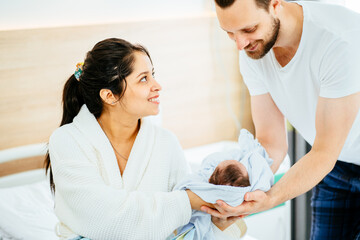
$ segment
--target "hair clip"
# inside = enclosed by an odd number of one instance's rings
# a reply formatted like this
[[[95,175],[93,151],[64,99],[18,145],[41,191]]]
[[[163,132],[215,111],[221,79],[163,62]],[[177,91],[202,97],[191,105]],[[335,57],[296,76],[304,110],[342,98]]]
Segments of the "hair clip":
[[[74,75],[78,82],[80,79],[80,77],[83,71],[83,67],[84,63],[82,62],[78,63],[77,62],[76,69]]]

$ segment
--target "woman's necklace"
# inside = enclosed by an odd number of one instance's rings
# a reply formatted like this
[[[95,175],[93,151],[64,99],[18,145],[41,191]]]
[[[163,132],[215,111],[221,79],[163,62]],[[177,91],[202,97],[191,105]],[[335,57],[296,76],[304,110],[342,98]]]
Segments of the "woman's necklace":
[[[98,121],[99,119],[99,123],[102,129],[109,141],[112,147],[116,154],[122,158],[127,161],[129,159],[125,157],[119,153],[113,145],[110,139],[107,135],[104,129],[101,121],[99,117]]]

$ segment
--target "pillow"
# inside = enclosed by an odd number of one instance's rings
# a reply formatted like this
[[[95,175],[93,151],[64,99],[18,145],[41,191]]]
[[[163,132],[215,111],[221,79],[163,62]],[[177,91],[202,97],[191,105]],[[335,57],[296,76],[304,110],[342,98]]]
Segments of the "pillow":
[[[4,239],[15,239],[38,240],[46,239],[47,240],[58,239],[55,233],[55,225],[57,224],[58,220],[54,212],[54,202],[47,179],[39,182],[31,184],[7,188],[0,188],[0,226]]]

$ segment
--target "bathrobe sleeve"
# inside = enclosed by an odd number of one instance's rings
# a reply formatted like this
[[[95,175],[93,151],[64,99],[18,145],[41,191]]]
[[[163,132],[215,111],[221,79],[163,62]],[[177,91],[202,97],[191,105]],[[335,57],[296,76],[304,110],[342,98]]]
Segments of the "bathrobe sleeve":
[[[191,215],[191,209],[189,200],[185,191],[161,192],[132,191],[130,192],[123,189],[117,189],[106,184],[99,173],[99,166],[94,160],[97,153],[90,148],[86,148],[86,144],[80,144],[67,131],[55,131],[52,135],[49,142],[49,149],[56,191],[55,196],[56,201],[55,211],[60,221],[70,228],[75,233],[89,238],[93,240],[100,239],[164,239],[171,234],[174,229],[189,222]]]
[[[191,172],[191,170],[190,166],[185,157],[184,152],[182,148],[175,135],[173,135],[174,143],[174,151],[172,159],[173,163],[173,165],[171,169],[172,171],[171,184],[170,189],[174,190],[175,185],[181,181],[184,177],[185,176]]]

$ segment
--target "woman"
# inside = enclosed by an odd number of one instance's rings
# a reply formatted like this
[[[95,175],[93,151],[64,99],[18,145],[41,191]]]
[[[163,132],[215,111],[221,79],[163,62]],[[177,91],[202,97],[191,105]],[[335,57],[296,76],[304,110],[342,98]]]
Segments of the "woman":
[[[114,38],[98,42],[87,55],[83,67],[78,69],[66,82],[63,93],[63,115],[61,125],[51,136],[49,142],[49,153],[46,160],[47,169],[50,169],[51,187],[55,193],[55,211],[60,221],[57,227],[58,235],[63,239],[71,238],[79,235],[92,239],[165,239],[178,227],[187,223],[191,216],[191,209],[198,209],[206,203],[190,191],[171,191],[182,176],[187,173],[188,169],[182,150],[176,137],[168,131],[153,125],[143,117],[159,113],[159,93],[161,87],[154,78],[154,71],[151,59],[146,49],[139,45],[133,45],[123,40]]]

